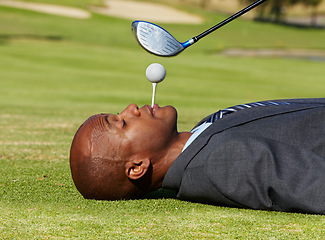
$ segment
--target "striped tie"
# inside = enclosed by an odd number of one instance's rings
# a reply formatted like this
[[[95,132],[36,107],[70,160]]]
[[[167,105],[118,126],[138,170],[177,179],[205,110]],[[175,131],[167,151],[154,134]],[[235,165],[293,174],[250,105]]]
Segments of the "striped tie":
[[[264,101],[260,102],[257,102],[245,104],[238,105],[228,108],[221,110],[213,114],[206,122],[210,122],[212,123],[217,120],[222,118],[234,112],[245,109],[256,107],[261,107],[273,105],[287,105],[291,103],[283,102]]]

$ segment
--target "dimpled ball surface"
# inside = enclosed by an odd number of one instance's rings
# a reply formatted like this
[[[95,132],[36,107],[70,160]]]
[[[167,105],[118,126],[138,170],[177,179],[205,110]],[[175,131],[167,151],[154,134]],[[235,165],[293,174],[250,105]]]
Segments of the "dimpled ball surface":
[[[149,81],[153,83],[157,83],[162,82],[166,75],[166,71],[165,69],[161,64],[157,63],[152,63],[154,64],[149,65],[146,70],[146,76]]]

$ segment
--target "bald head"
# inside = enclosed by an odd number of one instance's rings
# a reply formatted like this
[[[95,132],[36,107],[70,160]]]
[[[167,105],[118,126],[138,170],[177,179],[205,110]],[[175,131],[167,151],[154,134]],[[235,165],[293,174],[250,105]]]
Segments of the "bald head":
[[[110,200],[137,198],[142,192],[135,182],[131,181],[125,173],[125,166],[127,162],[121,145],[117,142],[110,139],[105,122],[104,115],[94,115],[87,120],[78,130],[72,142],[70,153],[70,166],[73,180],[79,192],[87,199]]]

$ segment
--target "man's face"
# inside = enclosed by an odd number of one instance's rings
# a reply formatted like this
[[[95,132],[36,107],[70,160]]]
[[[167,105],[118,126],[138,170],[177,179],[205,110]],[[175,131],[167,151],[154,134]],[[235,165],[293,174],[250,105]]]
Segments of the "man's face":
[[[118,155],[123,158],[127,158],[135,154],[141,157],[148,157],[161,152],[170,144],[177,133],[177,113],[175,107],[169,106],[160,108],[157,104],[152,109],[150,106],[146,105],[140,108],[136,104],[131,104],[119,114],[103,114],[95,115],[87,126],[85,126],[86,128],[90,127],[94,131],[91,131],[91,147],[93,156],[98,154],[98,157],[105,156],[109,154]]]

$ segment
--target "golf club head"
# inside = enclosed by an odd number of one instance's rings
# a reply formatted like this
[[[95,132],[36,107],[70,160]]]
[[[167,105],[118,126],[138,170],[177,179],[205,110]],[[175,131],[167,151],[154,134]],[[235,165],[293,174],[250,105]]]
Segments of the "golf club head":
[[[178,41],[168,32],[164,29],[157,25],[149,22],[143,21],[134,21],[132,24],[132,30],[138,42],[144,49],[153,54],[160,56],[167,57],[174,56],[184,50],[184,45]]]

